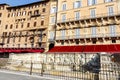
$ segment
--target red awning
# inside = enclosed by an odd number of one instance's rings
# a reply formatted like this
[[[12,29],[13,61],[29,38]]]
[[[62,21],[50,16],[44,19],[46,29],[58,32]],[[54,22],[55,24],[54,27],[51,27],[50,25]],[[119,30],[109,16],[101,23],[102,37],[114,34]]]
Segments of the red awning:
[[[43,53],[44,51],[44,49],[38,48],[0,48],[0,53],[39,53],[37,52]]]
[[[113,52],[111,53],[116,52],[116,53],[120,52],[120,44],[110,44],[108,45],[88,45],[74,46],[56,46],[47,52],[53,53],[58,52],[64,53],[62,52],[96,52],[94,53],[99,52]]]

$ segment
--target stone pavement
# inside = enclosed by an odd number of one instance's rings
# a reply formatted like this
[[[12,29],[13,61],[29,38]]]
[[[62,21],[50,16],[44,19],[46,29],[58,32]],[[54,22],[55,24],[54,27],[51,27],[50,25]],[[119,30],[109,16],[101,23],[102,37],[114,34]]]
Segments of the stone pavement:
[[[34,73],[31,75],[28,74],[30,73],[24,72],[13,71],[5,70],[0,70],[0,80],[82,80],[80,79],[71,78],[67,77],[59,76],[45,75],[41,76],[40,74],[36,74]],[[2,76],[2,77],[1,78],[1,76]]]

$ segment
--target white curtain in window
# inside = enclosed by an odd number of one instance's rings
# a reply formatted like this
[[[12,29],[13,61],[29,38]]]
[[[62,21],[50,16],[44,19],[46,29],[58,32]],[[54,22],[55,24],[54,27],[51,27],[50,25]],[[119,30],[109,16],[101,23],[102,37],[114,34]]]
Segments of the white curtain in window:
[[[51,13],[55,13],[56,11],[56,7],[52,7],[51,9]]]
[[[65,31],[66,30],[61,30],[61,38],[64,39],[65,39],[65,34],[66,36]]]
[[[92,0],[92,5],[97,4],[97,0]]]
[[[96,37],[96,27],[92,27],[92,37]]]
[[[51,31],[50,34],[50,39],[54,39],[54,31]]]
[[[62,21],[63,23],[66,19],[66,14],[62,14]]]
[[[75,29],[75,34],[76,38],[79,38],[80,36],[80,29]]]
[[[51,23],[55,23],[55,17],[53,17],[55,16],[51,17]]]
[[[80,8],[81,6],[81,1],[78,1],[74,2],[74,8]]]
[[[92,17],[93,19],[96,15],[96,13],[95,9],[91,9],[90,12],[91,19]]]
[[[66,10],[66,3],[63,3],[62,6],[62,10]]]
[[[116,26],[114,25],[110,25],[110,34],[111,36],[115,36],[116,34]]]
[[[80,12],[75,12],[75,18],[76,20],[80,19]]]
[[[88,0],[88,5],[92,5],[92,0]]]
[[[105,2],[112,2],[114,0],[105,0]]]
[[[109,16],[114,14],[114,11],[112,6],[109,6],[108,9],[108,14]]]
[[[88,0],[88,5],[92,5],[97,4],[97,0]]]

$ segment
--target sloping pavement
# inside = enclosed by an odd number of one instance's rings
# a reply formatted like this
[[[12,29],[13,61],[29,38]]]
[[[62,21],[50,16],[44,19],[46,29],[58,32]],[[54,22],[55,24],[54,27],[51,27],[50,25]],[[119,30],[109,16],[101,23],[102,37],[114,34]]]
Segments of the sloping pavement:
[[[59,79],[45,77],[38,76],[25,74],[23,73],[19,73],[6,71],[1,71],[0,69],[0,80],[57,80]]]
[[[83,79],[79,79],[67,77],[59,76],[45,75],[41,76],[40,74],[35,74],[29,75],[29,73],[23,72],[13,71],[2,69],[0,69],[0,80],[81,80]]]

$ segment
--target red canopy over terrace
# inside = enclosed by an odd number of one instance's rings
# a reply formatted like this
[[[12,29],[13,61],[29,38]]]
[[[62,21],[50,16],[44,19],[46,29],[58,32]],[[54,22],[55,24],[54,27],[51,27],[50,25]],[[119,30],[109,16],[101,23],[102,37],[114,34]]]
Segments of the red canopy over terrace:
[[[0,53],[40,53],[44,52],[44,49],[38,48],[0,48]]]
[[[105,52],[116,53],[120,52],[120,44],[110,44],[106,45],[86,45],[72,46],[56,46],[47,52],[53,53],[57,52],[61,53],[66,52],[64,53],[69,52],[77,52],[81,53],[82,52],[87,52],[85,53],[89,52],[87,53],[95,52],[93,53],[101,52]]]

